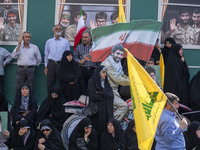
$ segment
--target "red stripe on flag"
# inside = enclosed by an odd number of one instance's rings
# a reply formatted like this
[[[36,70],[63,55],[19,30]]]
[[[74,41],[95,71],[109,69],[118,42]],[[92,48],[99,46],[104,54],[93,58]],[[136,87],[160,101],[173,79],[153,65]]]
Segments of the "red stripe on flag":
[[[73,49],[74,49],[75,52],[76,47],[79,43],[81,41],[82,35],[82,33],[87,29],[84,27],[82,27],[76,35]]]
[[[123,46],[129,50],[132,55],[138,58],[147,62],[150,58],[154,47],[154,45],[150,45],[138,42],[134,42],[130,43],[124,43]],[[104,49],[100,49],[95,51],[90,51],[90,54],[85,56],[85,59],[91,61],[97,62],[101,62],[104,61],[111,52],[111,50],[113,46],[109,47],[108,47]],[[125,58],[126,56],[126,52],[124,56]]]

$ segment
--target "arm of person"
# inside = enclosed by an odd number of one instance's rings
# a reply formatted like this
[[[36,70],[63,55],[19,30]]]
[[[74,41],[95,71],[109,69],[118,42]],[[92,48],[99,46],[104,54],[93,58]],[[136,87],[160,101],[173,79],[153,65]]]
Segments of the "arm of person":
[[[92,150],[97,150],[98,148],[98,136],[96,130],[92,130],[92,131],[86,142],[88,148]]]
[[[121,75],[115,71],[112,65],[106,65],[107,70],[107,74],[110,79],[111,80],[116,83],[123,86],[127,86],[130,85],[130,82],[128,77],[124,75],[124,73]]]
[[[37,46],[36,47],[35,52],[36,62],[38,67],[40,63],[41,63],[42,59],[40,52]]]
[[[20,39],[18,42],[18,46],[14,49],[11,55],[13,59],[14,58],[15,59],[19,57],[21,44],[22,41]]]
[[[79,54],[80,48],[81,47],[77,46],[74,52],[74,60],[79,64],[81,64],[80,53]]]
[[[166,140],[172,141],[177,139],[180,134],[184,132],[182,128],[181,130],[181,127],[178,128],[174,130],[174,126],[176,125],[172,122],[168,120],[167,120],[161,124],[160,129],[161,133],[164,137]]]
[[[30,120],[33,121],[34,120],[37,113],[37,107],[38,109],[37,105],[37,101],[35,100],[33,100],[31,108],[29,111],[31,111],[24,117],[26,120]]]
[[[5,59],[3,63],[3,67],[5,67],[6,64],[12,61],[11,53],[9,52],[5,49],[4,52],[4,57]]]
[[[90,103],[95,103],[97,101],[103,101],[104,99],[104,97],[103,97],[98,94],[97,93],[94,83],[91,78],[88,83],[89,97]]]

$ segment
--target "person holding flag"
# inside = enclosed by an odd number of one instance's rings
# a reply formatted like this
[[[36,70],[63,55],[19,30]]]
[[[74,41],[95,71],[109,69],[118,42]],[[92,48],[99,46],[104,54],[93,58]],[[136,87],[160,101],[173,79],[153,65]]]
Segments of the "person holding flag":
[[[170,102],[171,102],[174,108],[172,108],[172,107],[168,101],[166,103],[163,111],[161,116],[157,127],[157,131],[155,137],[156,141],[157,141],[155,150],[167,150],[171,149],[176,150],[184,150],[185,148],[185,140],[183,134],[184,130],[188,125],[185,118],[177,120],[176,115],[176,110],[178,113],[179,103],[178,105],[179,99],[175,94],[169,93],[165,93],[165,94]],[[175,107],[175,111],[174,109]]]
[[[64,34],[64,38],[65,38],[69,41],[70,45],[70,46],[74,46],[74,51],[76,47],[76,46],[80,41],[82,36],[82,32],[86,29],[85,26],[85,25],[87,18],[87,14],[82,10],[77,12],[75,17],[74,18],[75,24],[70,25],[65,29]]]

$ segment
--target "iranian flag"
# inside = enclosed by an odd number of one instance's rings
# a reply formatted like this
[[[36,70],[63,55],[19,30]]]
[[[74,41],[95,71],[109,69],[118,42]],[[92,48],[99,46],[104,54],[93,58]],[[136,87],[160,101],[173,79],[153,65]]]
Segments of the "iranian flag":
[[[82,13],[82,9],[80,12],[79,22],[78,20],[78,22],[76,34],[75,39],[74,45],[73,49],[75,50],[77,45],[81,42],[82,34],[86,29],[85,26],[83,17]]]
[[[135,21],[132,21],[128,23],[119,23],[112,25],[98,27],[91,30],[93,42],[93,45],[90,51],[90,54],[85,56],[86,60],[88,60],[96,62],[102,62],[111,52],[112,47],[116,44],[121,44],[130,51],[131,54],[137,58],[142,59],[140,60],[148,61],[150,58],[156,41],[158,37],[158,35],[162,25],[162,22],[160,22],[152,20],[139,20]]]

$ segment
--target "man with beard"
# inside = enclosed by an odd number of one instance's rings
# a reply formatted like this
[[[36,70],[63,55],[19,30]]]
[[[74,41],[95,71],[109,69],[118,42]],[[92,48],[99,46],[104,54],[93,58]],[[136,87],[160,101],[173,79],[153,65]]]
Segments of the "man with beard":
[[[7,17],[7,18],[9,22],[2,30],[1,33],[1,37],[0,39],[3,41],[18,41],[18,40],[20,33],[21,28],[20,24],[19,24],[16,22],[17,18],[17,14],[14,10],[10,10],[9,12],[8,10]]]
[[[74,46],[74,42],[77,30],[78,23],[80,15],[80,14],[79,10],[76,14],[76,16],[74,18],[75,24],[69,25],[64,32],[64,37],[69,41],[70,45],[70,46]],[[86,23],[87,15],[82,9],[83,20],[84,18],[84,23]]]
[[[200,41],[199,37],[200,33],[199,35],[200,31],[200,9],[196,9],[193,11],[192,18],[192,19],[194,23],[192,26],[195,30],[196,32],[196,39],[198,46],[200,44],[199,39]]]
[[[121,61],[125,52],[124,48],[121,44],[117,44],[112,48],[111,53],[112,54],[108,56],[101,64],[107,68],[107,72],[108,80],[112,88],[114,96],[114,118],[120,121],[122,121],[128,110],[128,106],[124,100],[123,100],[119,94],[118,89],[119,85],[126,86],[130,85],[129,84],[129,79],[124,73],[122,69]]]
[[[176,19],[174,18],[170,20],[170,30],[165,33],[165,36],[166,38],[169,37],[173,38],[176,42],[177,44],[186,45],[192,45],[197,43],[196,38],[196,33],[194,29],[189,25],[190,13],[188,10],[181,10],[179,13],[180,24],[179,22],[176,26]]]
[[[90,54],[89,53],[90,48],[91,50],[92,44],[92,39],[91,34],[89,30],[85,30],[82,35],[82,39],[83,43],[78,45],[75,50],[74,54],[74,58],[76,62],[80,65],[80,67],[85,84],[85,86],[87,89],[88,81],[91,77],[93,73],[95,68],[96,68],[98,64],[97,62],[93,62],[91,61],[85,60],[84,55]]]
[[[53,30],[54,36],[55,37],[48,40],[47,41],[45,45],[45,49],[44,54],[45,55],[44,59],[45,63],[45,67],[44,72],[47,77],[47,90],[49,95],[50,93],[50,89],[55,85],[56,79],[59,76],[57,75],[58,69],[58,65],[60,62],[64,51],[70,50],[69,41],[61,37],[61,32],[62,28],[61,25],[54,25]]]
[[[0,18],[3,18],[1,20],[3,25],[4,23],[6,25],[9,21],[7,19],[7,14],[9,10],[14,10],[12,7],[12,5],[7,5],[9,4],[3,6],[6,8],[4,9],[0,12]],[[13,3],[12,0],[4,0],[4,3]],[[16,22],[19,23],[19,16],[17,12],[17,18]]]
[[[64,33],[66,28],[69,26],[70,18],[70,12],[64,11],[63,12],[61,16],[60,23],[60,24],[62,27],[62,33],[61,37],[64,37]]]

